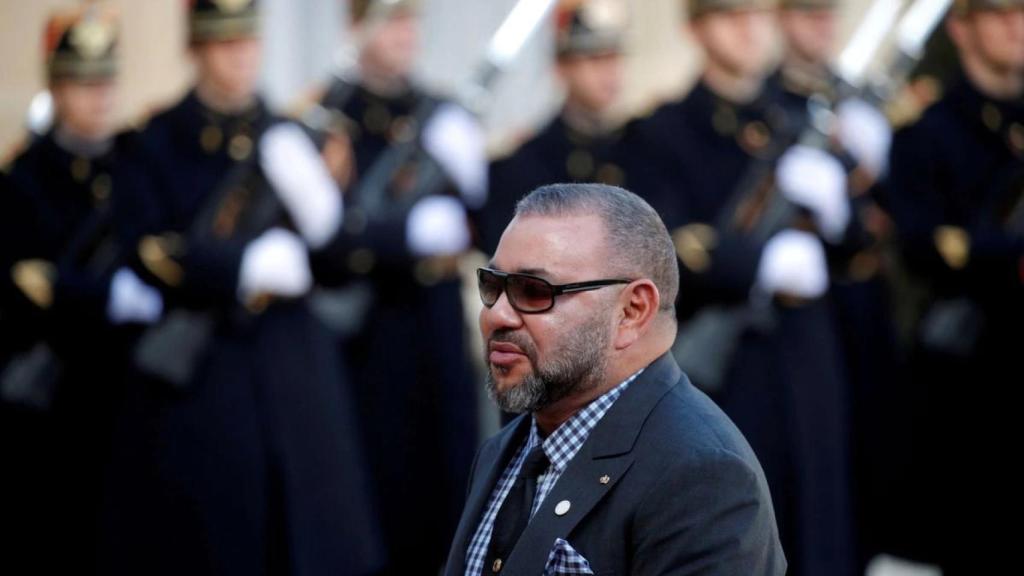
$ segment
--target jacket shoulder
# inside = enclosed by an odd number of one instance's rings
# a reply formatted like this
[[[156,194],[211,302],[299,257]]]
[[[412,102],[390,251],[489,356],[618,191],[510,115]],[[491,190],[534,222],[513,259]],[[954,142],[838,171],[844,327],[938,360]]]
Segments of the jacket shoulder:
[[[688,378],[683,376],[678,384],[655,407],[644,426],[639,443],[642,450],[653,452],[655,456],[665,462],[673,462],[683,465],[703,465],[706,460],[723,458],[723,454],[731,455],[759,469],[756,457],[749,444],[732,421],[708,396],[691,384]]]

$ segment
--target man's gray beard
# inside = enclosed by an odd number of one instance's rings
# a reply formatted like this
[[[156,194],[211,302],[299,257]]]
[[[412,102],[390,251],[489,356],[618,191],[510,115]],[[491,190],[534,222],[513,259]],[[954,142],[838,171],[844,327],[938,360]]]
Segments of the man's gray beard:
[[[505,340],[517,344],[524,350],[533,370],[518,384],[504,391],[497,391],[492,366],[487,370],[487,389],[492,400],[504,411],[513,413],[532,412],[552,404],[570,395],[592,389],[603,381],[607,368],[607,356],[606,351],[610,337],[601,314],[596,316],[574,332],[561,347],[559,355],[540,367],[535,350],[528,342],[523,342],[511,335]]]

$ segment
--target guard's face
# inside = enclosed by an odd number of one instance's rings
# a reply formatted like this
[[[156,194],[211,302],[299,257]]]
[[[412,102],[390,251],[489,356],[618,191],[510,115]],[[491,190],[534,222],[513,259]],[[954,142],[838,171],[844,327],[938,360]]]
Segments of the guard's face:
[[[113,133],[114,121],[114,112],[116,108],[116,86],[112,80],[84,82],[66,80],[58,82],[51,86],[51,90],[59,122],[78,136],[86,139],[101,140],[108,137]]]
[[[598,113],[606,111],[618,100],[623,85],[623,68],[621,55],[613,53],[593,56],[571,56],[562,58],[559,62],[558,71],[565,82],[569,98],[587,109]]]
[[[773,13],[763,9],[714,12],[699,17],[690,24],[698,42],[702,45],[709,60],[713,60],[734,75],[746,77],[764,75],[773,67],[776,57],[777,49],[776,21]]]
[[[1024,8],[1018,8],[1003,10],[980,11],[968,16],[967,21],[970,32],[970,42],[979,53],[983,60],[998,73],[1024,73]]]
[[[376,69],[393,78],[404,78],[410,73],[414,65],[419,45],[419,31],[418,18],[413,11],[399,11],[380,25],[368,40],[362,51],[361,58]]]
[[[836,15],[833,9],[790,9],[780,11],[779,16],[780,27],[788,50],[795,53],[801,60],[817,64],[826,64],[832,56],[835,44],[836,30]]]
[[[492,307],[481,309],[479,323],[485,347],[489,390],[500,407],[511,412],[531,411],[548,405],[574,393],[595,386],[603,377],[613,324],[611,309],[623,286],[610,286],[599,290],[559,295],[552,310],[537,314],[524,314],[512,308],[506,294],[502,294]],[[609,277],[602,222],[595,216],[570,216],[556,217],[529,216],[514,219],[503,235],[490,267],[505,272],[534,274],[556,285]]]
[[[262,59],[262,46],[259,38],[242,38],[226,41],[213,41],[200,44],[193,48],[200,76],[216,88],[217,92],[235,100],[244,100],[256,94],[259,78]]]

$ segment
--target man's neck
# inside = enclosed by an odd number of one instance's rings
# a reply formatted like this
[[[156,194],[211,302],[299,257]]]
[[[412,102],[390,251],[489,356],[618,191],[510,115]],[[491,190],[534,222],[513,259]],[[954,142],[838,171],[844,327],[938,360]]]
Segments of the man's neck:
[[[540,435],[546,438],[578,412],[595,400],[619,384],[622,380],[614,381],[608,377],[604,382],[581,393],[572,395],[562,399],[533,413]]]
[[[825,62],[807,59],[795,52],[789,52],[785,57],[780,67],[781,74],[786,79],[791,80],[800,85],[806,85],[823,84],[828,82],[830,73],[828,64]]]
[[[746,76],[735,74],[721,66],[709,61],[702,75],[702,80],[709,89],[718,96],[732,103],[741,105],[753,102],[761,93],[763,86],[763,76]]]
[[[979,56],[966,54],[961,56],[965,76],[975,88],[984,95],[995,100],[1004,101],[1019,98],[1024,92],[1024,73],[1017,71],[1000,71],[995,69],[987,63],[982,61]]]
[[[397,76],[384,71],[368,62],[364,61],[360,63],[359,79],[362,86],[372,93],[385,98],[393,98],[399,96],[404,93],[409,89],[409,80],[404,76]]]
[[[200,102],[208,109],[218,113],[230,116],[239,114],[251,108],[254,104],[256,100],[256,96],[253,92],[242,97],[229,96],[213,87],[210,83],[200,80],[197,84],[195,89],[196,95]]]
[[[72,154],[86,158],[96,158],[108,152],[114,143],[110,135],[94,136],[82,136],[63,123],[58,123],[54,131],[54,139],[61,148]]]
[[[577,100],[570,97],[566,102],[563,108],[562,115],[565,122],[573,129],[587,136],[599,136],[609,131],[609,123],[606,115],[583,105]]]

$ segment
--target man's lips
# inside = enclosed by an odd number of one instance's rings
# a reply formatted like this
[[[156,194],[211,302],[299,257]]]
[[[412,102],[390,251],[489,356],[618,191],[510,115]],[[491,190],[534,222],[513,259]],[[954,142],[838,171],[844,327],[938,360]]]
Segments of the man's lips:
[[[489,346],[489,362],[493,365],[504,366],[510,365],[526,357],[525,352],[517,345],[505,342],[491,342]]]

